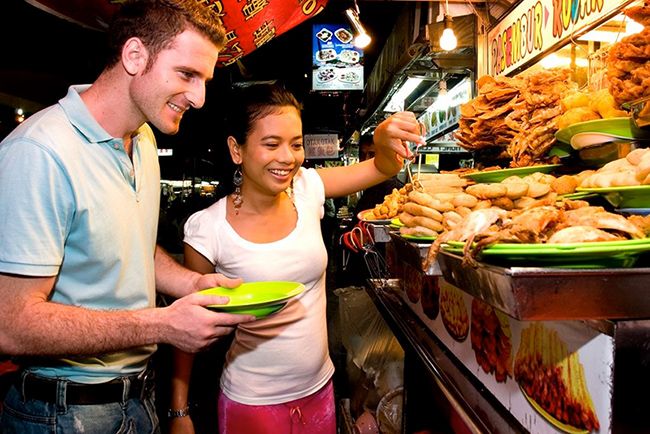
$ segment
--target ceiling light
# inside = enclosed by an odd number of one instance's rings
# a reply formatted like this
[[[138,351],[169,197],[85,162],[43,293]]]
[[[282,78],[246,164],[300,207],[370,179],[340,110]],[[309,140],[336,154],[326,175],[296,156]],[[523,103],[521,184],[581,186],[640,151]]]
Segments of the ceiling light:
[[[448,94],[446,81],[443,80],[439,82],[439,87],[437,100],[439,104],[439,105],[447,107],[449,106],[450,99]]]
[[[355,34],[354,45],[359,48],[364,48],[371,42],[371,38],[366,31],[360,20],[358,11],[353,8],[349,8],[343,12],[345,16],[346,16],[350,23],[354,33]]]
[[[440,39],[440,46],[443,50],[448,51],[455,49],[457,45],[457,39],[454,33],[452,23],[453,21],[451,16],[445,13],[444,18],[444,29]]]
[[[395,112],[404,110],[404,102],[409,95],[414,91],[423,80],[422,78],[416,77],[408,77],[406,81],[402,85],[393,95],[390,100],[385,106],[384,111],[389,112]]]

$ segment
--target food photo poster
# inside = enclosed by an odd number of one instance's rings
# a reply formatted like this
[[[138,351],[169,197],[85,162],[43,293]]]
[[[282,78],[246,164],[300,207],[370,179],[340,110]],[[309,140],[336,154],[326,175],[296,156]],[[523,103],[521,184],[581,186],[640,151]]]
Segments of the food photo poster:
[[[312,85],[313,90],[327,91],[350,90],[363,90],[364,84],[363,57],[363,50],[355,47],[353,42],[354,38],[352,32],[347,25],[339,24],[318,24],[313,26],[313,45],[312,62],[313,66]]]

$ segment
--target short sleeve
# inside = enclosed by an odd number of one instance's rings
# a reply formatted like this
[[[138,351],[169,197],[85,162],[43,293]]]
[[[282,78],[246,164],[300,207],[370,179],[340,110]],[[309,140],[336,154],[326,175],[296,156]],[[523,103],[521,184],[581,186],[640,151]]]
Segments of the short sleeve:
[[[323,182],[320,176],[316,170],[311,168],[308,169],[302,168],[298,175],[294,180],[294,191],[296,195],[300,195],[303,200],[319,208],[318,214],[321,219],[325,216],[325,210],[324,206],[325,202],[325,191]]]
[[[64,254],[64,245],[74,217],[75,203],[71,187],[67,177],[54,155],[38,144],[24,138],[13,142],[5,143],[0,148],[0,234],[0,271],[22,275],[37,276],[52,276],[58,273]]]
[[[219,253],[218,249],[217,236],[216,220],[210,207],[197,212],[191,215],[186,222],[184,228],[184,242],[190,246],[206,258],[214,265],[216,265],[216,259]]]

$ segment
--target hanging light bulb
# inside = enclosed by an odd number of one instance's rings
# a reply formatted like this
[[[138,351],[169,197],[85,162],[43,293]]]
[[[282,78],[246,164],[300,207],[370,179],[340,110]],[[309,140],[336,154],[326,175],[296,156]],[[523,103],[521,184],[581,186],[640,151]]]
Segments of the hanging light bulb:
[[[439,84],[439,87],[437,100],[439,107],[445,108],[445,109],[449,106],[450,100],[450,98],[447,89],[447,85],[445,80],[441,80]]]
[[[451,16],[445,13],[444,18],[444,29],[439,42],[440,46],[443,50],[448,51],[455,49],[457,46],[457,39],[453,31],[453,27],[452,23],[453,21]]]
[[[371,42],[371,38],[366,31],[360,20],[358,11],[353,8],[349,8],[343,12],[345,16],[346,16],[350,23],[355,35],[354,44],[357,48],[363,48],[367,46]]]

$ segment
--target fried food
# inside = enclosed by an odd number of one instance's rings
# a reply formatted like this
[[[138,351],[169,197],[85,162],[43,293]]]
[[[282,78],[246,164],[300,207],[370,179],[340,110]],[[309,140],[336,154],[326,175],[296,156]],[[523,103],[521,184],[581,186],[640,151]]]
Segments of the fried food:
[[[578,91],[567,94],[568,95],[561,99],[561,106],[565,112],[577,108],[588,107],[590,100],[590,96],[583,92]]]
[[[432,208],[425,206],[419,204],[414,202],[408,202],[403,205],[403,211],[415,216],[422,216],[438,221],[442,222],[442,214],[438,211]]]
[[[425,227],[418,226],[410,227],[403,226],[399,230],[400,233],[404,235],[414,236],[421,237],[436,237],[439,235],[438,232]]]
[[[551,186],[542,182],[530,181],[528,183],[528,187],[527,196],[533,198],[540,198],[548,194],[551,190]]]
[[[569,110],[565,112],[559,117],[557,121],[557,125],[558,129],[561,129],[567,127],[576,123],[583,122],[591,120],[601,119],[601,116],[595,111],[594,111],[588,107],[578,107]]]
[[[570,81],[571,69],[565,69],[555,68],[549,70],[543,69],[526,75],[523,79],[522,96],[525,102],[520,105],[517,119],[512,119],[511,125],[517,132],[508,147],[508,153],[512,156],[511,167],[524,167],[532,165],[536,161],[547,155],[552,146],[556,143],[555,134],[558,130],[558,119],[563,111],[561,100],[577,89],[577,84]]]
[[[519,178],[519,182],[511,182],[505,183],[507,190],[506,197],[512,200],[518,199],[526,195],[529,188],[529,184],[525,182],[521,181],[521,178]]]
[[[443,224],[439,221],[427,217],[421,216],[415,216],[406,212],[402,212],[399,216],[400,221],[407,227],[413,227],[417,226],[424,227],[436,232],[440,232],[444,230]]]
[[[447,202],[443,202],[439,200],[435,199],[430,195],[424,192],[420,192],[415,190],[408,193],[408,200],[419,204],[436,210],[442,212],[450,211],[454,208],[452,204]]]
[[[470,194],[465,193],[461,193],[461,194],[454,196],[451,201],[455,207],[462,207],[473,208],[478,203],[478,199],[474,196]]]
[[[513,200],[505,196],[504,196],[492,200],[492,206],[496,206],[497,207],[508,211],[513,209],[515,206]]]
[[[489,200],[494,199],[505,196],[507,193],[508,189],[506,185],[498,183],[490,184],[486,184],[482,183],[473,185],[466,188],[466,192],[471,195],[479,199],[484,199]]]
[[[625,240],[626,238],[612,234],[603,230],[590,226],[572,226],[560,230],[556,232],[548,239],[547,244],[577,243],[588,242],[613,241]]]
[[[644,5],[627,8],[623,11],[625,15],[644,25],[644,29],[639,33],[626,36],[611,46],[608,51],[607,66],[607,77],[610,84],[609,91],[613,97],[615,107],[617,108],[628,102],[650,95],[650,87],[647,82],[650,77],[650,21],[648,17],[650,13],[650,6]]]
[[[576,178],[567,174],[555,179],[551,184],[551,189],[558,194],[562,195],[574,193],[578,185]]]

